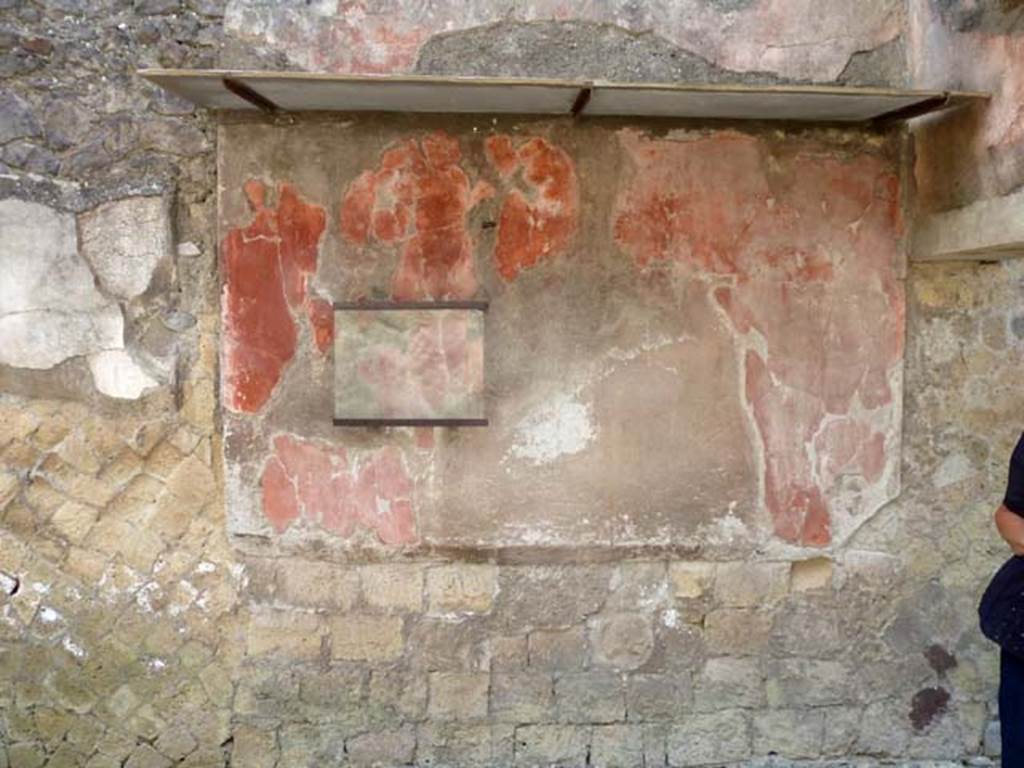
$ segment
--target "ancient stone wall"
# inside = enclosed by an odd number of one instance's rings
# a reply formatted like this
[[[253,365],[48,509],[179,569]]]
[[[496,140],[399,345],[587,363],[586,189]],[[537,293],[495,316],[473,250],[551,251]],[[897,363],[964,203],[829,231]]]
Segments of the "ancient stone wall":
[[[983,759],[994,751],[996,654],[974,627],[977,592],[1006,551],[990,527],[1010,448],[1020,431],[1024,271],[1017,262],[902,265],[901,199],[913,196],[894,136],[741,127],[711,134],[698,127],[480,122],[335,126],[359,151],[326,145],[335,175],[296,179],[258,154],[227,170],[218,235],[214,120],[133,77],[136,66],[218,66],[610,77],[614,79],[799,80],[905,84],[914,13],[941,14],[948,3],[783,3],[710,0],[668,4],[591,3],[575,14],[556,4],[209,2],[205,0],[0,0],[0,714],[0,766],[685,765],[859,759],[865,762]],[[493,291],[543,287],[546,274],[571,308],[612,285],[629,311],[656,310],[673,333],[712,328],[731,355],[718,353],[730,394],[707,405],[750,409],[755,416],[738,452],[745,498],[767,492],[770,477],[813,479],[826,511],[768,490],[758,538],[739,549],[693,531],[688,552],[596,548],[564,547],[594,530],[568,526],[531,561],[474,553],[419,550],[397,560],[386,538],[425,537],[429,517],[361,529],[375,547],[372,559],[276,530],[265,515],[266,471],[337,437],[277,405],[281,394],[313,391],[326,330],[321,305],[347,290],[437,295]],[[379,164],[389,147],[414,183],[435,138],[442,157],[454,141],[460,170],[443,176],[471,270],[423,270],[430,240],[358,216],[386,183]],[[770,465],[795,438],[774,420],[791,406],[809,431],[848,396],[857,402],[836,440],[855,447],[841,465]],[[716,212],[678,194],[681,183],[728,170],[739,176],[737,207],[756,242],[780,246],[765,266],[707,222]],[[289,333],[275,336],[256,386],[232,351],[252,337],[232,307],[232,290],[269,291]],[[572,161],[572,190],[542,208],[547,241],[503,239],[539,194],[528,164],[537,153]],[[806,387],[808,336],[854,338],[852,356],[866,373],[844,389]],[[250,483],[231,485],[232,435],[264,408],[303,444],[260,442]],[[232,283],[236,262],[253,257],[244,232],[261,224],[277,228],[267,263],[297,279]],[[398,431],[388,439],[425,464],[453,434]],[[275,128],[256,123],[221,127],[220,152],[240,152],[236,138],[321,127]],[[789,303],[791,317],[777,317],[779,283],[809,285],[827,298]],[[488,338],[496,349],[514,349],[524,330],[509,313]],[[841,505],[847,475],[875,490],[870,503]],[[660,369],[703,361],[682,343]],[[394,467],[378,434],[356,447]],[[516,462],[549,455],[547,446],[526,439]],[[232,515],[240,490],[254,498],[251,517]],[[465,514],[488,499],[487,488],[466,491]],[[539,327],[534,343],[562,344],[556,328]],[[543,522],[542,493],[520,509]],[[682,295],[705,313],[672,315]],[[302,496],[300,471],[278,488]],[[828,296],[863,287],[848,304]],[[608,398],[612,414],[630,399]],[[515,470],[532,483],[533,464]]]

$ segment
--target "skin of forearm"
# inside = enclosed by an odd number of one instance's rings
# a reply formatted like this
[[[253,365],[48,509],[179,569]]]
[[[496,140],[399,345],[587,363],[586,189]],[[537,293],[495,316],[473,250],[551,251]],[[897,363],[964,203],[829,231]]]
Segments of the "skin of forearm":
[[[1016,555],[1024,555],[1024,518],[1011,511],[1004,506],[1000,506],[995,513],[995,524],[1001,536],[1009,545]]]

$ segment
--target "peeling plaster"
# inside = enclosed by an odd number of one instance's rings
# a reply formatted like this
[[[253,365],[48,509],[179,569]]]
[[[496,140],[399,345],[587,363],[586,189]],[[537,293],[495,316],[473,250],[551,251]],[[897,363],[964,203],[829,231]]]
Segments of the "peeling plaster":
[[[577,454],[586,449],[597,437],[597,428],[593,420],[592,405],[578,401],[575,396],[559,394],[523,418],[515,428],[514,441],[506,456],[537,464],[548,464],[562,457]]]
[[[159,382],[146,372],[126,350],[109,350],[90,355],[88,360],[94,383],[98,391],[110,397],[120,399],[137,399],[150,390],[159,386]]]

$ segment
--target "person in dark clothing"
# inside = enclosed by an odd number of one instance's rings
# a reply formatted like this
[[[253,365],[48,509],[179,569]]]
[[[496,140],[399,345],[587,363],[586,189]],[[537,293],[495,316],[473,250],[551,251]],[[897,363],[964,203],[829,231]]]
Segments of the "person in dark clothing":
[[[1024,768],[1024,659],[1004,650],[1001,652],[1000,667],[999,709],[1002,745],[1002,768]],[[1024,556],[1024,435],[1022,435],[1011,457],[1007,490],[1002,504],[995,513],[995,524],[1000,534],[1017,556]]]

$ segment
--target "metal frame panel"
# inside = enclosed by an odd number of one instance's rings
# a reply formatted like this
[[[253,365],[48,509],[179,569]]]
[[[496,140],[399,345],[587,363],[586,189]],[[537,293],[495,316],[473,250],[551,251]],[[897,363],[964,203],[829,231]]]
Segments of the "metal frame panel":
[[[290,112],[308,111],[552,115],[680,118],[684,119],[783,120],[814,122],[893,122],[989,99],[986,93],[804,85],[772,86],[729,84],[620,83],[538,79],[347,75],[294,72],[252,72],[221,70],[149,70],[142,70],[139,75],[203,107],[214,109],[255,109]]]

